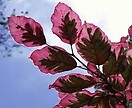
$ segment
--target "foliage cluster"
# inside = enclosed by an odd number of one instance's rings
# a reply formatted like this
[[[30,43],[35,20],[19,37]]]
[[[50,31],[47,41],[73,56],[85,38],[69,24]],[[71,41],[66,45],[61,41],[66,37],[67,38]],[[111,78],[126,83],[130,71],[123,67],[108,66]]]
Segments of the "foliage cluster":
[[[73,11],[70,7],[63,3],[59,2],[55,8],[54,12],[51,17],[51,20],[53,24],[52,30],[54,34],[56,34],[63,42],[68,44],[71,49],[71,52],[66,51],[65,49],[59,46],[53,46],[49,45],[46,41],[45,34],[44,34],[42,26],[37,22],[31,18],[28,18],[24,16],[10,16],[8,25],[10,32],[15,41],[20,44],[24,44],[25,46],[30,47],[40,46],[44,45],[43,49],[38,49],[33,52],[30,57],[34,64],[39,67],[40,71],[44,73],[55,74],[72,70],[78,67],[87,71],[87,75],[79,73],[73,73],[63,76],[59,77],[54,83],[49,86],[50,89],[55,88],[58,92],[60,98],[60,102],[53,108],[132,108],[132,44],[131,46],[132,38],[132,25],[128,29],[128,35],[124,37],[121,37],[120,42],[111,42],[102,30],[94,24],[85,22],[82,24],[81,20],[76,12]],[[88,64],[83,63],[75,54],[73,50],[73,45],[75,45],[77,51],[80,55]],[[93,87],[95,88],[95,92],[91,93],[88,88]],[[79,66],[77,62],[81,62]]]

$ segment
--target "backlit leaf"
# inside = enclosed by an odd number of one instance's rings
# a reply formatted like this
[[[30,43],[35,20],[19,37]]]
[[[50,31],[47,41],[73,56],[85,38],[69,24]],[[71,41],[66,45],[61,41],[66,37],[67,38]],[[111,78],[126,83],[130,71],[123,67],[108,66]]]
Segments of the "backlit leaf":
[[[96,83],[94,79],[90,76],[79,74],[71,74],[61,77],[59,77],[51,86],[50,84],[50,88],[55,88],[57,91],[67,93],[71,93],[79,91],[81,91],[81,90],[92,86]]]
[[[128,29],[129,37],[130,35],[130,40],[132,40],[132,24]]]
[[[126,86],[126,83],[124,79],[121,75],[122,74],[117,74],[119,75],[111,75],[108,80],[109,84],[111,84],[114,89],[118,91],[122,91],[125,90]],[[107,87],[108,89],[107,90],[111,89],[110,88],[108,84]]]
[[[93,106],[95,107],[93,108],[117,108],[115,106],[119,103],[120,103],[118,99],[119,97],[121,99],[119,96],[117,99],[117,96],[111,95],[107,93],[103,92],[99,92],[101,93],[96,93],[93,97],[90,104]]]
[[[126,95],[126,98],[129,103],[130,101],[131,107],[132,105],[132,81],[130,81],[125,91]]]
[[[97,69],[97,66],[94,64],[90,62],[88,62],[87,66],[90,70],[87,70],[88,74],[92,75],[93,79],[97,82],[100,82],[100,78],[96,76],[98,73],[99,70]],[[90,70],[92,70],[90,71]],[[91,71],[93,71],[91,72]]]
[[[30,57],[33,61],[35,65],[37,65],[42,72],[47,73],[53,74],[65,71],[71,70],[77,67],[75,66],[77,65],[75,60],[63,49],[59,47],[53,46],[55,47],[51,47],[47,46],[39,50],[35,50],[31,55]]]
[[[70,94],[68,94],[63,98],[61,100],[59,104],[55,106],[62,106],[60,107],[53,107],[56,108],[87,108],[86,105],[88,105],[92,98],[93,94],[85,90],[83,91]],[[89,108],[93,108],[95,107],[89,106],[87,107]]]
[[[103,71],[106,75],[110,76],[109,75],[122,73],[123,72],[126,70],[126,65],[127,61],[126,60],[126,56],[124,55],[119,55],[119,56],[116,61],[116,54],[115,53],[111,53],[111,54],[107,63],[103,65]]]
[[[45,37],[43,31],[43,30],[40,24],[31,18],[28,18],[24,16],[13,16],[9,17],[9,22],[8,24],[10,32],[15,41],[20,44],[24,44],[26,46],[31,47],[36,46],[40,46],[46,43]]]
[[[85,23],[83,26],[83,28],[78,41],[76,45],[77,47],[78,52],[82,57],[83,58],[87,61],[91,61],[90,62],[95,64],[98,65],[104,64],[108,59],[111,52],[111,47],[109,43],[109,41],[107,37],[101,29],[96,26],[92,24]]]
[[[127,68],[126,69],[122,74],[123,77],[128,84],[132,79],[132,58],[130,57],[129,56],[128,61],[129,62]]]
[[[127,48],[128,44],[129,43],[123,42],[126,40],[121,39],[121,41],[119,42],[111,42],[111,48],[112,52],[114,52],[116,56],[116,59],[118,59],[118,56],[122,53],[123,54],[124,53],[126,48]]]
[[[95,64],[88,62],[87,66],[91,71],[88,70],[88,73],[91,74],[92,76],[95,76],[95,74],[94,73],[97,73],[97,68]],[[94,73],[91,73],[94,72]],[[91,71],[93,71],[91,72]]]
[[[126,56],[127,58],[131,57],[132,59],[132,49],[131,49],[126,52]]]
[[[74,44],[76,40],[78,35],[79,35],[81,28],[81,21],[79,17],[70,7],[63,3],[61,3],[59,2],[55,8],[55,10],[51,18],[51,20],[53,24],[52,30],[54,34],[55,34],[64,42],[70,44]]]
[[[117,96],[111,95],[108,94],[103,92],[97,91],[95,93],[91,93],[88,91],[84,90],[79,92],[68,94],[66,94],[66,96],[62,98],[61,99],[60,103],[53,108],[118,108],[114,106],[116,106],[116,105],[120,103],[119,100],[119,99],[123,99],[122,98]]]

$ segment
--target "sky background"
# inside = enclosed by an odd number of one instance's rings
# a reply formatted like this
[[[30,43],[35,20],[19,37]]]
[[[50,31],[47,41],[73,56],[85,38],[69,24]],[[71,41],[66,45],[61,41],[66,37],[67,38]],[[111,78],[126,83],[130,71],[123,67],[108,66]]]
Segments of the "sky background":
[[[20,15],[21,10],[29,12],[28,17],[32,17],[33,18],[43,26],[45,35],[47,40],[49,44],[62,46],[68,50],[69,49],[66,44],[61,43],[60,39],[57,36],[53,35],[51,30],[52,24],[50,20],[50,18],[54,10],[54,8],[58,2],[63,2],[72,7],[73,10],[77,13],[78,13],[82,21],[82,22],[86,21],[89,23],[93,23],[101,28],[112,41],[119,41],[121,36],[126,36],[128,33],[128,28],[132,23],[132,1],[130,0],[10,0],[5,11],[7,15],[7,16],[11,13],[14,8],[16,9],[18,15]],[[0,108],[51,108],[59,102],[57,92],[53,89],[49,90],[48,85],[53,83],[55,80],[60,74],[54,76],[52,75],[47,75],[40,72],[37,67],[33,65],[32,61],[28,59],[31,53],[35,48],[22,48],[23,54],[19,54],[16,52],[14,52],[13,56],[9,58],[6,58],[0,57]],[[72,71],[74,72],[82,72],[82,69],[81,71],[77,69]]]

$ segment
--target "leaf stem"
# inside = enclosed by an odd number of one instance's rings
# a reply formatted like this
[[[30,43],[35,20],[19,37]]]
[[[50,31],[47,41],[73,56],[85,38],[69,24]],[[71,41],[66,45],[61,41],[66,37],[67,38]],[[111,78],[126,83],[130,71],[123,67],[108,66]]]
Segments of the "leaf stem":
[[[90,71],[92,73],[102,80],[102,81],[108,85],[110,89],[109,89],[111,93],[118,93],[123,97],[125,98],[122,100],[117,97],[117,98],[121,104],[123,104],[125,108],[127,108],[127,101],[125,96],[117,90],[114,88],[112,86],[107,80],[106,76],[100,71],[100,65],[98,65],[97,69],[98,67],[97,73],[96,73],[87,67],[87,65],[82,62],[74,53],[72,45],[70,45],[71,47],[71,53],[72,51],[71,55],[69,52],[65,52],[68,54],[74,57],[77,61],[81,63],[84,67],[80,66],[76,66],[79,68]],[[46,45],[54,49],[59,50],[60,50],[60,49],[53,47],[55,46],[50,46],[50,45],[46,43]]]
[[[124,95],[114,88],[112,86],[107,80],[107,79],[104,75],[102,72],[101,74],[100,67],[98,64],[98,77],[100,77],[104,83],[106,83],[109,87],[110,89],[109,90],[113,93],[118,93],[125,99],[122,100],[115,96],[119,102],[125,106],[125,108],[127,108],[127,103],[126,96]]]
[[[96,75],[98,75],[96,73],[87,67],[88,66],[84,64],[79,58],[74,55],[74,54],[73,52],[72,56],[85,67],[85,70],[87,70]]]
[[[81,69],[87,70],[87,68],[80,66],[76,66]]]
[[[72,44],[70,44],[71,48],[72,55],[74,55],[74,53],[73,49]]]

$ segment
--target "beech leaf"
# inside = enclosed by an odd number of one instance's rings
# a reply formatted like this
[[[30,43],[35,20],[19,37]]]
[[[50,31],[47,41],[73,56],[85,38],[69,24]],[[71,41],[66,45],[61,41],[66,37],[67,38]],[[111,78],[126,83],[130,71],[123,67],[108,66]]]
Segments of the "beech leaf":
[[[130,57],[129,56],[128,61],[129,62],[127,68],[126,69],[122,74],[123,77],[128,84],[132,79],[132,58]]]
[[[47,46],[39,50],[35,50],[31,55],[30,57],[32,61],[33,59],[34,64],[37,65],[42,72],[47,73],[53,74],[65,71],[71,70],[75,68],[76,68],[77,64],[75,60],[63,49],[59,47],[53,46],[51,47]]]
[[[82,91],[74,93],[68,94],[63,98],[61,100],[59,104],[54,107],[55,108],[87,108],[86,106],[89,104],[92,98],[92,96],[93,94],[85,90],[83,91]],[[93,108],[95,107],[89,106],[88,107],[89,108]]]
[[[94,73],[97,73],[97,68],[95,64],[88,62],[87,66],[91,71],[87,70],[89,74],[91,74],[92,76],[95,76],[95,74],[91,73],[94,72]],[[92,72],[91,71],[92,71]]]
[[[121,98],[121,97],[116,98],[116,96],[107,94],[107,93],[102,92],[98,91],[94,92],[96,93],[91,93],[88,91],[84,90],[82,91],[73,93],[69,94],[69,92],[65,97],[64,96],[61,100],[59,104],[54,107],[55,108],[111,108],[111,105],[112,107],[112,108],[116,108],[117,107],[113,107],[114,106],[115,106],[119,103],[118,100],[119,102],[118,98],[122,99]]]
[[[75,92],[80,91],[83,89],[88,88],[94,85],[95,84],[96,84],[95,80],[90,76],[79,74],[71,74],[61,77],[59,77],[53,84],[48,87],[53,88],[55,88],[57,91],[67,93],[71,93]]]
[[[109,41],[107,37],[101,29],[96,26],[92,24],[85,23],[83,26],[82,33],[81,31],[79,39],[76,45],[78,53],[87,61],[88,61],[97,65],[101,65],[105,63],[108,59],[111,52],[111,47],[109,43]]]
[[[103,92],[99,92],[101,93],[95,93],[95,94],[92,99],[90,104],[93,106],[95,107],[93,108],[117,108],[115,107],[119,102],[118,98],[122,99],[121,98],[121,97],[116,98],[114,95],[110,95],[110,94]]]
[[[129,37],[130,35],[130,40],[132,40],[132,24],[128,29]]]
[[[123,36],[120,40],[120,42],[111,42],[111,48],[112,52],[114,52],[116,56],[116,59],[120,58],[117,56],[120,56],[120,54],[123,54],[125,50],[126,47],[127,49],[128,43],[125,42],[125,39],[123,39]]]
[[[126,69],[126,65],[127,61],[126,60],[126,56],[124,55],[120,55],[120,53],[118,57],[116,61],[116,54],[113,52],[112,52],[107,63],[103,65],[103,72],[108,76],[114,74],[118,74],[124,72]]]
[[[63,3],[59,2],[55,8],[54,12],[51,18],[51,20],[53,24],[52,30],[54,34],[55,34],[64,42],[70,44],[74,44],[80,32],[81,28],[81,21],[79,17],[70,7]]]
[[[10,32],[15,41],[20,44],[24,44],[26,46],[31,47],[36,46],[40,46],[46,44],[46,40],[44,35],[43,30],[40,24],[31,18],[28,18],[24,16],[13,16],[9,17],[9,22],[8,24]]]
[[[108,80],[107,78],[109,84],[115,89],[113,92],[113,88],[112,90],[110,86],[105,84],[101,84],[103,90],[108,91],[112,93],[117,93],[118,90],[118,92],[121,91],[125,90],[126,86],[126,83],[124,79],[121,75],[122,74],[117,74],[119,75],[113,75],[109,76]],[[116,90],[116,91],[115,92],[115,90]]]
[[[129,84],[126,91],[125,90],[126,97],[129,102],[132,101],[132,87],[129,85],[131,84]],[[128,87],[129,87],[129,88],[128,89]]]

